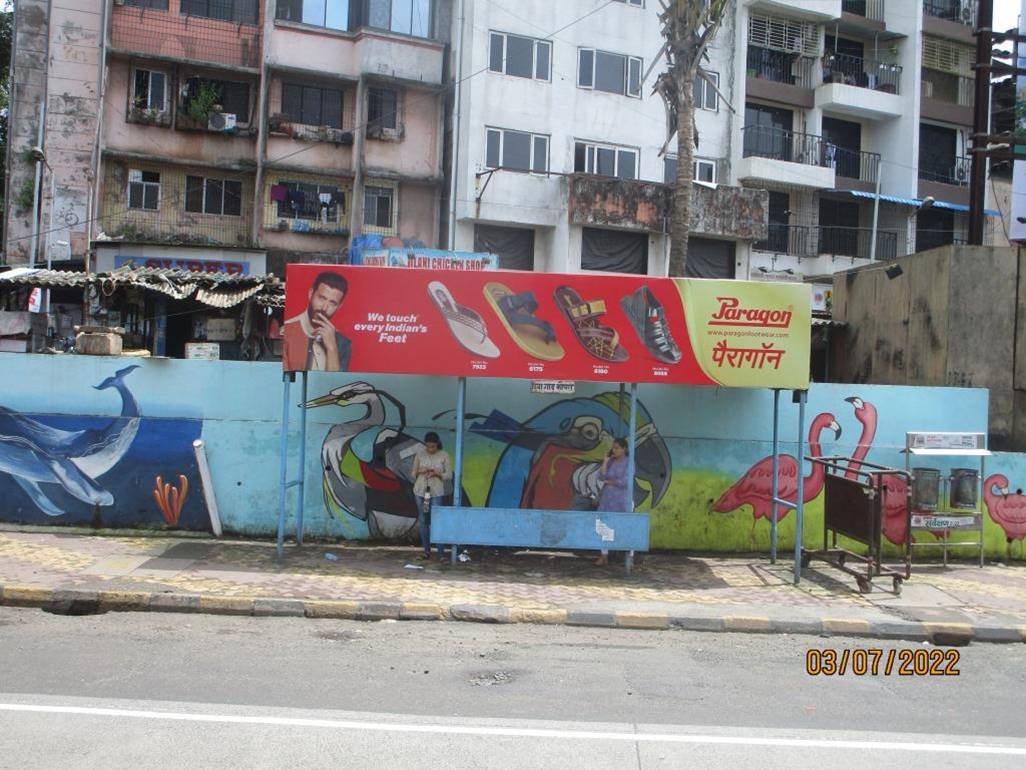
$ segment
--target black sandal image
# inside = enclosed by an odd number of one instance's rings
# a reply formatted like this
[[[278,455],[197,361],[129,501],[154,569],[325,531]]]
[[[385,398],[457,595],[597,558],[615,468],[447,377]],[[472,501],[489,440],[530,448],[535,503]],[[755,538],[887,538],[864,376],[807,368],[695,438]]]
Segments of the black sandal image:
[[[650,353],[657,359],[668,364],[677,364],[681,359],[681,351],[670,333],[663,307],[647,286],[642,286],[633,293],[622,298],[620,304],[638,336]]]

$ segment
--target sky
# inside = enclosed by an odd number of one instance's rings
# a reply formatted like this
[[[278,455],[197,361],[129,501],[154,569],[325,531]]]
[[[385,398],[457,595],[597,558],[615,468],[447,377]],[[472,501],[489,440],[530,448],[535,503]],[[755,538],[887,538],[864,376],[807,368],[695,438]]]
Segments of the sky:
[[[1020,9],[1020,3],[1015,0],[995,0],[994,7],[993,29],[1004,31],[1016,26]]]

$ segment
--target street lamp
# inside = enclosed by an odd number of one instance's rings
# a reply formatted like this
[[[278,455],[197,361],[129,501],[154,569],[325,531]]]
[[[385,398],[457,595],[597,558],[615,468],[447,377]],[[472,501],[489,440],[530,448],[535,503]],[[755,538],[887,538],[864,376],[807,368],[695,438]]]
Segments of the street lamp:
[[[875,261],[877,245],[879,212],[881,193],[882,169],[885,161],[879,159],[877,169],[877,177],[875,187],[870,249],[869,259],[870,265]],[[917,212],[929,209],[934,205],[935,199],[931,196],[926,196],[919,204]]]

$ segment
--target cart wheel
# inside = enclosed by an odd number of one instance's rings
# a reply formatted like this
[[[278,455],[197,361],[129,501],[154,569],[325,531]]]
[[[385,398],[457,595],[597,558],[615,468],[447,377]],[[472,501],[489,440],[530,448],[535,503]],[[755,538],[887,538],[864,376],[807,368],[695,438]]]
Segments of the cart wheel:
[[[866,594],[871,592],[872,587],[870,581],[864,578],[859,577],[857,580],[858,586],[860,593]]]
[[[895,596],[900,596],[902,589],[902,579],[896,576],[893,580],[893,592]]]

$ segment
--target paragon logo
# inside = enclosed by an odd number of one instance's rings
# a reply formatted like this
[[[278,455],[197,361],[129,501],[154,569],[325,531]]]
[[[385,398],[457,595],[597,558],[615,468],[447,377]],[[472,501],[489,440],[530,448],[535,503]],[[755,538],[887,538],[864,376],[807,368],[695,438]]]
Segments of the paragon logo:
[[[772,328],[789,328],[793,313],[789,310],[776,310],[765,308],[742,308],[740,299],[733,297],[717,297],[720,307],[717,313],[713,315],[708,325],[757,327]]]

